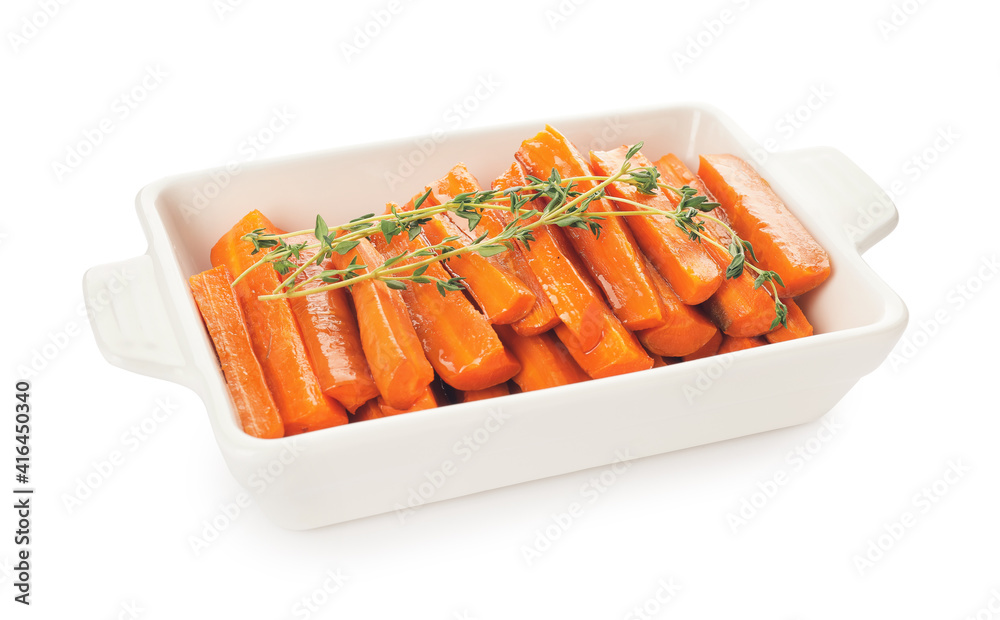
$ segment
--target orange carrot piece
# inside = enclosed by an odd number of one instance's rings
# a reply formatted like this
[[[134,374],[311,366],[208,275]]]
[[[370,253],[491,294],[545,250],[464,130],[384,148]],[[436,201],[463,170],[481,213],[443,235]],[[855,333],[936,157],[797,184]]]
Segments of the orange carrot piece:
[[[530,289],[498,260],[492,260],[477,253],[471,252],[448,260],[446,269],[456,276],[463,277],[466,288],[491,323],[506,324],[519,320],[529,313],[535,302],[535,297]],[[432,244],[442,244],[447,237],[459,237],[446,245],[455,248],[465,247],[470,244],[467,225],[460,227],[445,214],[436,214],[426,223],[422,225],[423,232]],[[449,190],[454,175],[450,173],[432,185],[432,192],[421,206],[435,206],[452,199]],[[470,184],[474,184],[474,188],[467,191],[477,191],[481,188],[470,174]],[[412,210],[415,198],[403,207],[404,211]]]
[[[356,413],[351,415],[351,422],[357,422],[431,409],[448,404],[448,400],[433,382],[422,390],[420,396],[410,407],[399,409],[393,407],[381,396],[368,401],[361,406]]]
[[[555,328],[556,334],[574,359],[590,377],[597,379],[652,368],[653,360],[646,352],[633,333],[626,330],[613,314],[606,313],[602,338],[596,347],[588,351],[582,350],[575,338],[563,324]]]
[[[795,297],[814,288],[829,277],[831,270],[827,253],[789,210],[767,182],[747,162],[731,154],[705,155],[700,158],[699,175],[721,205],[735,231],[744,239],[751,243],[762,268],[777,272],[785,285],[778,290],[781,297]]]
[[[725,334],[740,337],[749,337],[763,334],[770,330],[775,316],[774,301],[765,288],[754,288],[754,276],[745,269],[740,276],[734,279],[724,278],[715,294],[704,303],[703,307],[708,315]],[[704,185],[684,163],[672,153],[660,159],[655,165],[661,174],[663,182],[678,188],[687,185],[697,190],[699,195],[704,195],[714,202],[714,198]],[[727,230],[716,222],[704,219],[705,233],[727,248],[732,240]],[[703,241],[705,248],[723,271],[728,267],[732,257],[727,252],[711,243]],[[726,222],[725,214],[717,208],[711,214]],[[680,201],[671,191],[668,195],[675,203]]]
[[[568,227],[565,232],[588,269],[602,289],[614,313],[627,328],[634,330],[652,328],[664,323],[664,308],[647,273],[645,264],[628,228],[617,217],[609,217],[601,222],[602,228],[599,239],[589,230]],[[515,156],[529,174],[541,178],[549,178],[552,169],[557,170],[562,178],[592,175],[589,165],[573,145],[551,126],[523,142]],[[606,200],[595,200],[588,206],[588,211],[597,214],[614,211]],[[597,186],[595,181],[580,181],[575,186],[576,190],[583,192]]]
[[[298,322],[302,337],[323,392],[338,401],[352,413],[363,404],[379,395],[379,390],[373,378],[364,353],[355,312],[346,289],[336,289],[301,297],[290,298],[289,302]],[[320,264],[311,264],[295,279],[300,284],[308,278],[334,267],[329,259]],[[317,241],[312,234],[286,238],[288,244],[308,243],[314,245]],[[298,259],[291,257],[299,266],[316,255],[316,249],[306,249],[301,252]],[[314,280],[306,288],[322,285],[322,281]]]
[[[601,338],[605,316],[609,311],[602,297],[593,284],[587,271],[576,259],[575,253],[565,239],[561,230],[551,226],[544,226],[532,230],[535,241],[530,243],[530,249],[519,243],[515,244],[522,252],[531,271],[536,275],[545,295],[551,302],[559,319],[571,333],[585,351],[596,346]],[[502,190],[523,186],[526,182],[521,166],[515,161],[506,172],[493,183],[492,189]],[[509,212],[492,211],[504,226],[513,219]],[[537,204],[524,206],[540,210],[545,206]]]
[[[193,276],[189,280],[193,295],[215,347],[235,408],[244,430],[249,435],[260,438],[278,438],[284,435],[283,424],[276,405],[266,384],[263,371],[254,353],[242,312],[231,286],[232,278],[224,264]]]
[[[243,310],[254,351],[261,364],[269,387],[283,421],[286,436],[348,423],[347,413],[339,403],[324,394],[312,366],[288,300],[282,299],[263,301],[258,299],[259,295],[270,294],[279,284],[277,273],[270,265],[263,265],[251,272],[234,288]],[[210,252],[213,266],[225,265],[232,274],[240,274],[257,262],[259,255],[251,255],[254,246],[241,238],[245,235],[258,229],[273,233],[277,229],[258,211],[254,210],[245,216],[217,242]]]
[[[502,383],[482,390],[468,391],[456,391],[456,402],[463,403],[489,399],[510,394],[507,383]]]
[[[382,281],[366,280],[351,284],[350,293],[357,311],[358,325],[363,351],[378,390],[387,403],[398,409],[408,409],[420,398],[426,388],[434,379],[434,372],[424,353],[423,345],[414,328],[408,309],[399,291],[391,289]],[[345,269],[353,259],[369,268],[378,267],[385,259],[366,238],[361,243],[345,255],[334,253],[330,259],[336,269]],[[357,274],[368,273],[366,269]]]
[[[805,316],[799,305],[792,299],[783,300],[788,309],[787,322],[787,327],[781,326],[770,332],[764,335],[768,342],[772,343],[781,342],[813,335],[813,327]]]
[[[520,335],[536,335],[552,328],[560,321],[540,283],[526,262],[520,245],[511,249],[485,259],[500,270],[515,275],[534,296],[534,300],[528,312],[520,318],[510,323]],[[479,191],[483,188],[463,163],[459,163],[450,170],[448,174],[432,186],[432,193],[427,200],[432,204],[437,205],[450,201],[462,193]],[[505,221],[495,210],[481,209],[482,218],[476,231],[485,231],[491,238],[499,235],[504,229]],[[474,235],[468,229],[467,221],[450,212],[447,215],[461,233],[471,241],[479,232]],[[471,291],[475,297],[471,281],[467,278]],[[504,323],[505,321],[492,320],[496,323]]]
[[[524,255],[524,247],[517,243],[513,249],[503,254],[511,254],[505,259],[509,261],[512,271],[525,283],[535,296],[535,302],[528,314],[511,324],[514,330],[519,334],[525,336],[531,336],[540,334],[550,330],[561,322],[542,284],[530,267]],[[485,222],[496,222],[497,220],[484,217]],[[488,229],[493,229],[493,225],[488,225]],[[491,237],[498,233],[491,233]]]
[[[715,335],[702,347],[693,353],[682,357],[682,361],[690,361],[716,355],[725,337],[721,331],[717,331]]]
[[[351,421],[356,422],[387,417],[431,409],[448,404],[448,400],[433,382],[422,390],[419,397],[410,407],[399,409],[393,407],[381,396],[371,400],[362,405],[355,414],[351,415]]]
[[[769,343],[762,337],[739,337],[725,336],[718,350],[718,355],[765,345]]]
[[[503,326],[497,326],[496,330],[501,339],[507,347],[521,363],[521,370],[512,380],[525,392],[585,381],[591,379],[569,353],[561,342],[551,332],[533,336],[522,336]]]
[[[378,398],[373,398],[365,403],[349,416],[352,423],[384,417],[381,409],[378,403]]]
[[[450,291],[443,296],[433,284],[417,284],[410,282],[402,292],[416,331],[421,340],[427,358],[440,377],[450,386],[465,391],[484,389],[507,381],[521,369],[514,357],[507,352],[486,319],[460,291]],[[406,252],[414,252],[429,247],[421,235],[412,240],[406,234],[395,236],[388,244],[382,235],[372,236],[376,247],[382,247],[388,256],[398,256]],[[439,263],[430,263],[424,275],[446,281],[450,276]],[[413,264],[423,258],[399,260],[394,266]]]
[[[670,219],[664,216],[631,216],[623,218],[633,234],[640,248],[668,282],[678,298],[685,304],[700,304],[711,296],[719,287],[723,278],[723,272],[699,241],[693,240]],[[622,182],[616,182],[607,187],[608,196],[627,199],[663,211],[674,210],[674,203],[657,188],[655,195],[643,194],[636,186]],[[590,151],[592,169],[601,175],[612,176],[623,166],[629,146],[623,146],[611,151]],[[633,168],[653,166],[651,162],[640,152],[630,159]],[[618,211],[637,211],[634,205],[608,200]]]
[[[679,357],[693,353],[706,344],[718,331],[715,325],[710,321],[695,307],[684,304],[666,281],[651,264],[648,271],[667,310],[667,322],[661,326],[636,332],[637,337],[647,350],[657,355],[669,357]]]
[[[383,417],[385,417],[432,409],[449,403],[441,391],[437,388],[435,382],[426,387],[416,402],[410,407],[403,409],[396,409],[390,405],[380,396],[377,401]]]

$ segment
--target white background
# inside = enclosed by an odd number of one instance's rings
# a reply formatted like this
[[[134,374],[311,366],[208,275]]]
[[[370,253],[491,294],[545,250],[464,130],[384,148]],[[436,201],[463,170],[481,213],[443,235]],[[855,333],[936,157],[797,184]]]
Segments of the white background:
[[[13,510],[0,510],[0,617],[70,618],[143,617],[293,618],[297,600],[321,588],[329,570],[348,580],[311,618],[623,618],[645,604],[651,617],[808,619],[1000,617],[1000,428],[996,392],[1000,283],[976,276],[981,263],[1000,254],[997,183],[998,5],[985,1],[904,0],[648,2],[474,2],[405,1],[369,42],[355,36],[388,2],[243,2],[228,12],[212,1],[67,3],[46,21],[36,0],[7,0],[0,21],[2,156],[0,191],[0,258],[3,264],[2,348],[7,394],[33,361],[34,590],[31,609],[12,604]],[[85,268],[142,254],[146,246],[132,207],[138,188],[165,175],[247,159],[241,145],[284,107],[295,119],[255,157],[270,157],[453,129],[448,113],[490,77],[500,85],[459,123],[462,128],[617,111],[678,101],[704,101],[719,107],[761,142],[770,138],[779,150],[826,144],[841,149],[895,196],[901,225],[865,258],[908,303],[912,321],[895,357],[862,381],[821,422],[638,461],[532,566],[521,549],[575,500],[592,470],[425,507],[403,527],[392,514],[308,532],[286,532],[269,523],[255,506],[245,509],[207,550],[195,555],[188,542],[241,490],[222,462],[200,401],[183,388],[120,370],[103,361],[79,310]],[[116,450],[125,460],[80,506],[68,510],[63,498]],[[113,128],[80,164],[61,176],[52,168],[106,117]],[[860,570],[856,558],[909,511],[915,520],[872,567]],[[789,479],[744,524],[734,526],[730,516],[782,471]],[[138,447],[122,436],[153,413],[158,398],[177,409]],[[13,487],[12,421],[3,417],[0,488]],[[118,99],[158,68],[165,75],[128,114]],[[802,468],[786,456],[801,445],[814,451]],[[944,495],[928,505],[913,497],[934,485]],[[670,580],[679,588],[664,604],[655,597]],[[939,483],[951,463],[961,465],[962,477]],[[795,127],[782,117],[798,110],[804,120]]]

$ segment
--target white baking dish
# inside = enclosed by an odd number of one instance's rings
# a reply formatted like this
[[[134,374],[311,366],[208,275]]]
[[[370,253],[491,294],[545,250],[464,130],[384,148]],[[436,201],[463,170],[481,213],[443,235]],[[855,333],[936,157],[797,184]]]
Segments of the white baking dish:
[[[693,166],[699,153],[730,152],[751,161],[830,254],[834,275],[800,301],[818,334],[813,337],[596,381],[343,426],[278,440],[261,440],[245,435],[239,427],[213,350],[189,292],[186,278],[209,267],[209,249],[247,210],[259,209],[285,230],[308,228],[320,212],[330,223],[381,210],[386,201],[404,201],[461,160],[485,183],[508,167],[521,140],[539,131],[543,122],[450,135],[443,141],[409,139],[257,163],[228,171],[222,168],[163,179],[140,190],[136,208],[150,246],[146,255],[88,270],[83,281],[87,300],[106,295],[109,284],[125,270],[129,285],[113,287],[109,309],[90,313],[95,335],[104,357],[119,367],[186,385],[203,397],[216,437],[231,472],[275,522],[292,529],[312,528],[546,477],[806,422],[822,416],[862,377],[882,363],[906,326],[905,304],[863,262],[860,255],[895,226],[897,211],[876,184],[837,150],[824,148],[773,154],[756,163],[751,154],[765,152],[727,118],[708,106],[686,105],[614,115],[565,120],[547,119],[585,150],[642,141],[650,158],[674,151]],[[397,171],[406,158],[419,163],[414,173],[392,189],[384,173]]]

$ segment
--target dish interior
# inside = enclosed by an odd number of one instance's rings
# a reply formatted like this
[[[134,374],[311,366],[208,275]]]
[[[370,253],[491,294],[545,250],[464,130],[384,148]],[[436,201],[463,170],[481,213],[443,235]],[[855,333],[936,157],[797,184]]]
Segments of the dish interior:
[[[178,267],[185,278],[210,267],[208,253],[217,239],[248,211],[258,208],[278,226],[289,231],[312,227],[318,212],[332,225],[368,213],[381,213],[388,201],[403,203],[458,162],[464,162],[485,187],[510,164],[521,141],[541,129],[541,124],[463,133],[435,142],[429,138],[404,140],[202,172],[166,180],[157,189],[153,205],[166,230]],[[643,140],[643,152],[652,160],[673,151],[696,171],[698,154],[729,152],[747,159],[770,182],[792,210],[830,254],[834,273],[827,282],[798,300],[819,334],[869,325],[882,318],[885,308],[870,279],[857,276],[860,259],[844,234],[807,203],[805,197],[788,194],[774,178],[767,165],[756,164],[749,153],[753,144],[726,121],[700,108],[684,107],[667,110],[565,122],[557,126],[585,153],[591,149],[609,149]]]

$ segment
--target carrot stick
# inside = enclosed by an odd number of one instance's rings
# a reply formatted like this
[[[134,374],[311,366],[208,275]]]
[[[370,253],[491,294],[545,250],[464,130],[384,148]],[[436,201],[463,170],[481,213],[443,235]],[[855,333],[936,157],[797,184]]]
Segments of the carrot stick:
[[[463,391],[483,389],[507,381],[520,370],[520,365],[504,348],[484,315],[477,310],[462,292],[450,291],[443,296],[434,285],[408,282],[402,293],[428,360],[441,378],[450,386]],[[380,234],[372,237],[375,246],[384,248],[383,253],[395,257],[407,252],[414,252],[429,247],[422,235],[410,240],[405,233],[394,237],[389,244]],[[451,277],[438,262],[429,264],[424,276],[447,281]],[[404,266],[423,259],[401,259],[393,266]]]
[[[535,335],[551,329],[559,322],[559,318],[540,283],[526,262],[520,246],[485,259],[505,274],[514,274],[534,296],[534,301],[525,315],[510,323],[520,335]],[[450,170],[448,174],[432,186],[432,192],[427,202],[433,205],[443,204],[463,193],[481,191],[482,187],[464,164],[459,163]],[[476,231],[484,230],[491,237],[495,237],[503,231],[505,223],[495,210],[483,209],[479,213],[483,216]],[[446,215],[460,233],[471,241],[474,235],[468,229],[467,221],[450,212]],[[475,295],[472,285],[471,278],[467,277],[471,292]],[[493,320],[494,323],[503,323],[504,321]],[[428,234],[432,243],[436,241]]]
[[[365,403],[356,411],[350,415],[350,419],[351,423],[374,419],[384,417],[381,409],[378,403],[378,398],[373,398]]]
[[[805,316],[801,308],[794,300],[789,298],[782,301],[786,304],[788,309],[787,322],[787,327],[781,326],[770,332],[765,335],[766,340],[771,343],[781,342],[798,338],[809,336],[813,335],[813,328]]]
[[[424,353],[423,345],[414,328],[408,309],[399,291],[390,289],[384,282],[376,280],[363,280],[352,285],[349,290],[356,309],[362,347],[378,390],[387,403],[398,409],[407,409],[417,401],[434,378],[434,372]],[[362,239],[358,245],[345,255],[334,253],[330,259],[336,269],[345,269],[353,259],[359,264],[373,268],[383,264],[384,258],[367,239]],[[367,273],[367,268],[357,274]]]
[[[760,335],[769,331],[775,315],[774,301],[764,288],[754,288],[754,276],[746,270],[736,279],[724,278],[715,294],[703,304],[703,308],[720,329],[728,335],[743,337]],[[712,195],[703,184],[684,163],[672,153],[660,159],[655,165],[661,174],[663,182],[678,188],[687,185],[714,201]],[[727,248],[732,240],[727,230],[716,222],[704,219],[705,233]],[[703,242],[705,248],[723,271],[728,267],[732,257],[727,252],[708,242]],[[717,208],[712,214],[726,222],[725,214]],[[676,204],[680,199],[671,192],[666,195]]]
[[[448,404],[447,400],[442,393],[437,387],[434,382],[426,387],[419,398],[412,406],[402,409],[396,409],[390,405],[380,396],[377,401],[383,417],[386,417],[431,409]]]
[[[463,403],[489,399],[501,396],[508,395],[510,391],[506,383],[502,383],[485,389],[473,391],[456,391],[456,402]]]
[[[393,416],[413,412],[431,409],[449,404],[448,400],[434,382],[422,389],[418,398],[411,406],[401,409],[394,408],[381,396],[366,402],[360,407],[356,413],[351,415],[351,422],[356,422]]]
[[[731,352],[762,346],[769,343],[762,337],[739,337],[725,336],[718,350],[719,355]]]
[[[575,253],[564,238],[562,231],[552,226],[542,226],[531,231],[536,241],[530,243],[530,249],[519,243],[515,245],[521,250],[530,269],[536,276],[558,317],[585,351],[596,346],[601,339],[604,317],[609,311],[603,299],[592,282],[586,269],[579,264]],[[525,185],[526,181],[521,166],[515,161],[506,172],[493,183],[492,189],[502,190]],[[493,211],[494,216],[500,218],[500,223],[505,225],[512,220],[511,214],[501,211]],[[540,210],[545,207],[537,201],[524,207]]]
[[[787,208],[768,183],[745,161],[732,154],[705,155],[700,158],[699,174],[708,188],[715,196],[726,214],[733,229],[744,239],[751,242],[762,269],[776,271],[785,285],[778,290],[781,297],[795,297],[812,289],[827,279],[831,272],[828,254]]]
[[[262,368],[254,354],[241,309],[231,286],[232,278],[224,264],[193,276],[189,280],[193,295],[215,347],[235,408],[245,433],[260,438],[278,438],[284,435],[283,424],[276,405],[267,386]]]
[[[650,353],[650,356],[653,360],[653,368],[663,367],[677,363],[677,358],[671,358],[669,357],[665,358],[656,354]],[[649,353],[648,349],[646,353]]]
[[[512,380],[525,392],[585,381],[590,379],[556,337],[551,332],[533,336],[521,336],[505,326],[496,326],[496,330],[502,341],[521,363],[521,370]]]
[[[364,353],[355,312],[346,289],[336,289],[288,300],[298,322],[302,337],[323,392],[339,402],[352,412],[356,411],[362,404],[379,395],[379,390],[373,378]],[[306,279],[332,267],[332,262],[328,259],[321,264],[311,264],[295,280],[300,284]],[[301,266],[316,255],[315,248],[301,251],[298,259],[291,257],[292,261]],[[317,244],[316,238],[310,234],[285,239],[288,244],[308,243]]]
[[[283,299],[264,301],[258,299],[259,295],[270,294],[279,284],[277,273],[270,265],[264,265],[254,270],[234,288],[243,310],[254,351],[263,368],[267,382],[282,418],[287,436],[347,423],[347,413],[341,405],[324,394],[311,364],[294,316],[287,300]],[[221,238],[211,250],[211,261],[214,266],[225,265],[232,274],[240,274],[257,262],[259,255],[250,255],[254,247],[243,236],[257,229],[263,229],[265,233],[273,233],[277,230],[258,210],[249,213]]]
[[[633,333],[625,329],[613,314],[607,313],[605,317],[603,336],[596,347],[588,351],[582,349],[571,332],[563,325],[558,325],[554,331],[571,355],[585,372],[591,377],[596,379],[652,368],[653,360],[645,351]]]
[[[448,260],[447,270],[457,276],[463,277],[466,288],[491,323],[506,324],[519,320],[529,313],[535,302],[535,297],[531,290],[498,260],[491,260],[475,252],[471,252]],[[436,214],[426,223],[422,225],[423,232],[432,244],[442,244],[447,237],[459,237],[446,245],[454,248],[465,247],[472,241],[466,233],[468,226],[459,227],[445,214]],[[453,196],[449,194],[452,172],[432,185],[432,192],[422,206],[434,206],[450,200]],[[478,183],[470,176],[474,188],[467,191],[480,191]],[[412,210],[414,201],[412,199],[402,210]]]
[[[650,265],[648,271],[667,310],[666,314],[667,322],[661,326],[636,332],[640,341],[647,350],[657,355],[669,357],[679,357],[693,353],[706,344],[719,330],[697,308],[682,303],[667,281]]]
[[[722,343],[724,336],[721,331],[717,331],[715,335],[702,347],[693,353],[682,357],[682,361],[690,361],[716,355]]]
[[[634,330],[655,327],[664,323],[664,309],[646,270],[645,264],[631,234],[619,218],[610,217],[602,221],[602,230],[598,239],[590,230],[568,228],[564,231],[603,291],[615,314],[627,328]],[[546,126],[545,130],[524,141],[515,156],[528,173],[540,178],[548,179],[552,169],[557,170],[561,177],[591,176],[591,171],[588,164],[573,145],[552,127]],[[590,203],[588,211],[597,214],[614,210],[605,200],[596,200]],[[574,186],[576,190],[585,191],[598,185],[593,181],[581,181]]]
[[[514,273],[525,283],[535,296],[535,302],[528,314],[511,324],[516,333],[525,336],[531,336],[540,334],[550,330],[561,322],[552,303],[539,279],[531,269],[524,255],[523,246],[516,244],[513,249],[503,254],[511,254],[507,258]],[[487,229],[491,230],[495,228],[492,224],[497,219],[484,217],[484,222],[489,222]],[[491,232],[491,237],[498,233]]]
[[[709,298],[719,287],[723,278],[723,273],[701,243],[692,239],[671,220],[664,216],[634,216],[624,218],[627,226],[633,234],[640,248],[668,282],[678,298],[685,304],[699,304]],[[658,188],[655,195],[643,194],[636,186],[619,181],[607,186],[608,196],[627,199],[663,211],[674,210],[674,204]],[[629,146],[623,146],[611,151],[590,151],[591,167],[600,175],[611,176],[623,166]],[[633,168],[649,167],[653,164],[640,152],[630,159]],[[636,211],[636,206],[609,200],[616,210],[623,211]]]

